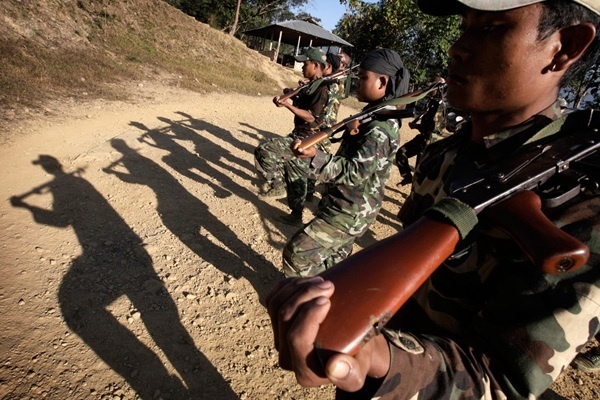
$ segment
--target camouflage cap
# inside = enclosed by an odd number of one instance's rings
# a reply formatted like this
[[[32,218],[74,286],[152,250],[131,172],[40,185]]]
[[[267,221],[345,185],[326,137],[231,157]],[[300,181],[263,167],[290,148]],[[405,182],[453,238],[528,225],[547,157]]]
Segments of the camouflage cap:
[[[541,2],[544,0],[418,0],[418,6],[424,13],[437,16],[459,14],[464,6],[477,10],[486,11],[499,11],[508,10]],[[600,0],[570,0],[587,8],[600,15]]]
[[[299,55],[295,56],[296,61],[302,62],[309,61],[307,60],[318,62],[325,66],[326,66],[327,60],[324,51],[318,48],[309,48],[303,55]]]

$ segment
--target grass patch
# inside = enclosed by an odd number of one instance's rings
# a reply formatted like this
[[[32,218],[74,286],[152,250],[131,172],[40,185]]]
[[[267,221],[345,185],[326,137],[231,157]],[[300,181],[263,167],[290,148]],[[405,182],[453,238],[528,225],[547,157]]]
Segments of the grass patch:
[[[152,0],[79,0],[75,2],[45,2],[42,7],[14,2],[1,2],[0,13],[10,20],[10,24],[0,25],[0,114],[5,118],[13,118],[23,108],[42,108],[47,101],[64,98],[87,99],[126,100],[130,96],[122,82],[133,83],[160,79],[162,83],[201,92],[221,91],[255,95],[275,95],[281,91],[281,85],[295,85],[297,74],[269,62],[255,51],[249,49],[240,41],[197,21],[162,1]]]

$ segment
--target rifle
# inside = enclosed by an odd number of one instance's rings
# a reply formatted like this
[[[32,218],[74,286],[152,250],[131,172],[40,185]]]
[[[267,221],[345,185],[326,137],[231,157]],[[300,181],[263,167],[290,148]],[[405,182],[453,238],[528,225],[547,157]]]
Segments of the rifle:
[[[587,246],[558,228],[541,213],[542,197],[548,205],[557,206],[586,190],[585,164],[600,148],[600,133],[586,125],[586,129],[571,135],[561,135],[550,142],[543,140],[525,146],[525,150],[492,169],[453,185],[449,197],[470,206],[476,219],[479,214],[483,220],[490,221],[512,237],[537,267],[548,273],[559,273],[577,269],[587,262],[589,251]],[[327,317],[321,325],[315,343],[316,351],[322,359],[335,351],[355,355],[362,345],[380,332],[387,322],[446,259],[453,254],[461,236],[453,225],[423,216],[406,229],[355,254],[320,274],[324,279],[332,281],[336,288],[331,300],[331,307]],[[581,115],[591,126],[592,115]],[[561,187],[558,191],[548,190],[554,186]],[[590,162],[597,172],[598,165]],[[565,186],[564,181],[572,182]],[[600,114],[596,112],[596,120]]]
[[[403,108],[408,104],[413,103],[423,98],[436,89],[441,89],[444,84],[437,82],[424,89],[420,89],[396,98],[386,101],[347,118],[319,132],[302,139],[298,148],[302,150],[306,149],[330,137],[343,130],[347,130],[352,135],[356,135],[361,124],[369,122],[374,119],[381,117],[388,119],[391,118],[401,119],[403,118],[414,117],[414,111]]]
[[[52,187],[52,185],[56,181],[52,180],[39,185],[30,190],[29,191],[17,196],[11,196],[10,200],[13,202],[17,201],[21,201],[30,196],[35,195],[39,195],[44,194],[49,192]],[[71,175],[76,176],[82,173],[85,170],[82,168],[77,168],[76,170],[65,175]]]
[[[277,104],[277,102],[282,102],[293,97],[297,95],[304,90],[308,88],[308,94],[310,95],[316,92],[319,87],[325,83],[333,81],[342,77],[351,74],[349,73],[360,66],[355,64],[355,66],[333,73],[323,77],[311,82],[306,83],[288,91],[282,95],[273,99],[273,103]]]

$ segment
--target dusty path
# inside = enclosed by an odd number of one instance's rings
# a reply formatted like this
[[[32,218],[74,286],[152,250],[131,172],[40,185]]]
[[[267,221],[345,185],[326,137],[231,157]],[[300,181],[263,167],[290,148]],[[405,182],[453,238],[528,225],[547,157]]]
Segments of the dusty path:
[[[286,210],[283,200],[263,201],[257,198],[252,150],[263,139],[288,132],[292,126],[290,113],[274,107],[269,98],[226,95],[203,95],[148,85],[141,89],[137,104],[95,102],[89,105],[53,105],[59,116],[34,120],[0,149],[0,233],[1,237],[0,344],[0,399],[131,399],[135,398],[206,399],[331,399],[331,388],[304,390],[297,386],[292,375],[278,369],[267,316],[260,302],[280,276],[280,252],[285,240],[295,229],[272,221],[272,215]],[[378,224],[357,245],[358,249],[399,229],[394,216],[405,195],[395,185],[399,178],[394,170]],[[598,384],[588,375],[572,371],[561,385],[561,393],[574,399],[598,399]],[[340,118],[356,111],[342,106]]]

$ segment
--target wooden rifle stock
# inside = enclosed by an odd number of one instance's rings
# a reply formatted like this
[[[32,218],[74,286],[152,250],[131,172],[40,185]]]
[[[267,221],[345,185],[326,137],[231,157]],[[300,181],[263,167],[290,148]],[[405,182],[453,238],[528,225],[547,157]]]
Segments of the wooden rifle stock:
[[[335,133],[343,129],[347,129],[352,136],[358,133],[358,127],[360,126],[360,122],[356,119],[349,118],[342,121],[326,129],[302,139],[300,144],[298,147],[299,149],[304,150],[319,143],[324,140],[330,137]]]
[[[587,246],[554,225],[541,211],[542,203],[539,197],[531,191],[523,191],[484,211],[483,218],[492,225],[510,235],[529,258],[532,263],[541,269],[545,273],[552,274],[564,272],[578,268],[585,264],[589,256],[589,250]]]
[[[454,226],[423,217],[406,229],[355,254],[320,274],[324,279],[332,281],[336,289],[331,299],[331,308],[326,318],[320,326],[315,343],[320,358],[324,360],[333,353],[339,352],[354,355],[368,340],[377,335],[389,320],[421,285],[453,252],[460,239],[459,233]]]
[[[346,129],[352,135],[357,134],[359,128],[362,123],[368,122],[375,118],[382,117],[400,119],[405,118],[414,117],[414,111],[405,108],[406,104],[413,103],[425,97],[435,90],[441,89],[446,85],[439,83],[435,83],[427,88],[417,90],[390,101],[384,102],[349,117],[332,126],[312,135],[302,139],[298,148],[304,150],[332,136],[343,129]],[[429,109],[427,107],[423,114]]]
[[[381,332],[382,328],[438,267],[453,253],[460,239],[459,233],[454,226],[422,217],[406,229],[359,252],[320,274],[324,279],[332,281],[335,286],[335,292],[331,299],[331,307],[327,317],[321,325],[315,343],[318,354],[324,360],[333,353],[338,352],[354,355],[370,339]],[[546,273],[560,273],[568,269],[573,270],[582,266],[590,255],[586,245],[562,231],[548,220],[541,211],[539,196],[530,191],[523,191],[489,208],[482,216],[493,224],[498,223],[500,228],[516,240],[534,263]]]
[[[307,88],[310,84],[308,83],[303,85],[302,85],[295,88],[291,89],[280,96],[273,99],[273,101],[276,105],[279,102],[283,102],[295,96],[300,93],[303,89]]]
[[[274,103],[281,102],[285,101],[297,95],[303,90],[312,86],[313,84],[319,86],[324,83],[340,78],[349,74],[354,69],[358,68],[358,65],[330,74],[315,81],[309,82],[292,89],[278,97],[274,98],[273,101]]]
[[[304,150],[332,136],[343,129],[347,130],[350,135],[354,135],[358,134],[360,125],[364,123],[363,116],[368,115],[361,113],[356,115],[349,117],[330,127],[319,132],[302,139],[298,148]],[[388,115],[388,118],[396,118],[398,119],[411,117],[415,115],[412,110],[400,109],[391,112],[383,109],[379,115]],[[369,121],[373,118],[367,120]]]

